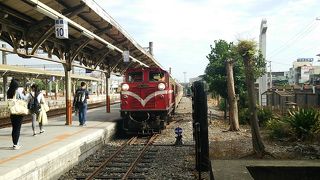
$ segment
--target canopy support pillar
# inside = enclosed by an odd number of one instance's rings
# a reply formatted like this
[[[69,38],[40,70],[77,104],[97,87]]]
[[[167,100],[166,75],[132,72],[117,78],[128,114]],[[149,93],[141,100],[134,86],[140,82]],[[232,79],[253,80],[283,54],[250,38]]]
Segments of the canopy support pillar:
[[[65,91],[66,109],[66,121],[65,125],[72,125],[72,90],[71,92],[72,88],[71,76],[72,72],[72,64],[67,58],[66,64],[64,64],[65,78]],[[65,57],[64,55],[63,58]]]
[[[110,87],[109,89],[109,83],[110,73],[105,73],[106,79],[106,87],[105,85],[106,89],[106,112],[109,113],[110,113],[110,100],[109,91]]]

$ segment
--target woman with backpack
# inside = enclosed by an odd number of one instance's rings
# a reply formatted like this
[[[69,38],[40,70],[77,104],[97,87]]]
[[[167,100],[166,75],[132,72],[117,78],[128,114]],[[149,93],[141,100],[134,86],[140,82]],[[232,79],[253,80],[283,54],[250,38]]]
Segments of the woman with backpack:
[[[21,115],[11,114],[10,117],[12,125],[12,133],[13,149],[16,150],[20,149],[21,145],[18,144],[19,140],[21,127],[23,119],[23,115]],[[19,85],[17,80],[13,79],[12,79],[7,92],[7,98],[10,99],[14,99],[14,96],[17,100],[18,99],[26,100],[26,97],[22,94],[23,93],[18,91]]]
[[[33,84],[31,87],[31,91],[29,95],[28,102],[28,109],[29,109],[32,116],[32,124],[33,136],[37,136],[35,128],[37,120],[39,123],[40,133],[44,133],[45,131],[43,128],[43,124],[47,123],[47,117],[43,118],[40,115],[40,111],[42,111],[41,104],[45,104],[45,99],[43,93],[42,94],[37,84]],[[42,112],[41,114],[43,114]],[[46,117],[46,114],[45,115]],[[43,121],[44,120],[46,121]]]

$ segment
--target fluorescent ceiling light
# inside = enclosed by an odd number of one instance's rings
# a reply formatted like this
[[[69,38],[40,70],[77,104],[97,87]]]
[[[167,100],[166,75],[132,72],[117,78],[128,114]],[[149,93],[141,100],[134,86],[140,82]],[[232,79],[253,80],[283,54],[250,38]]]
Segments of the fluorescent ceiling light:
[[[86,31],[82,31],[81,34],[82,34],[88,38],[92,40],[94,39],[94,36],[90,34],[90,33]]]
[[[106,47],[113,51],[115,50],[114,46],[109,44],[108,43]]]
[[[46,16],[51,18],[52,19],[56,20],[60,18],[59,17],[43,8],[40,6],[36,6],[35,9],[42,14]]]

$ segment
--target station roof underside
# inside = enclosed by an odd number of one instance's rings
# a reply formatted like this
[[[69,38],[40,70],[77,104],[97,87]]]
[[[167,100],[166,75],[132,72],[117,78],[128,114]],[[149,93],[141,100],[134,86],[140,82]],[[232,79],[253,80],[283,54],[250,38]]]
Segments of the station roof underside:
[[[98,69],[109,73],[113,72],[122,73],[129,67],[137,68],[138,67],[161,67],[154,57],[136,42],[114,19],[97,4],[92,0],[2,0],[0,3],[0,39],[10,44],[20,57],[30,57],[35,55],[38,49],[42,49],[44,52],[48,53],[48,57],[57,56],[62,64],[71,64],[75,61],[86,67],[93,69]],[[57,39],[55,36],[55,18],[61,18],[68,21],[69,39]],[[123,51],[128,50],[130,54],[130,62],[123,62]]]
[[[5,75],[18,78],[33,78],[46,79],[50,79],[54,76],[57,79],[65,76],[64,73],[52,71],[48,71],[37,69],[27,68],[9,65],[0,65],[0,72],[1,76]],[[75,74],[71,74],[71,78],[74,79],[84,80],[91,81],[101,81],[101,79],[93,77]]]

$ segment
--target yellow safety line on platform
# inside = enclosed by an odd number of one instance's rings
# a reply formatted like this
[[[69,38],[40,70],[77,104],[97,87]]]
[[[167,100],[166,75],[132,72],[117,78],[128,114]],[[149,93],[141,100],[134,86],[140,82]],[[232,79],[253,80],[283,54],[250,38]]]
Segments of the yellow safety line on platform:
[[[14,160],[23,156],[28,155],[36,151],[44,148],[48,146],[63,140],[67,138],[80,133],[85,131],[90,130],[86,128],[75,132],[71,134],[68,133],[57,136],[53,139],[57,139],[50,142],[40,146],[34,148],[28,151],[14,156],[7,159],[0,160],[0,164],[1,164]],[[87,126],[90,127],[96,127],[106,122],[102,122],[94,126]]]

